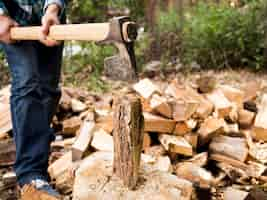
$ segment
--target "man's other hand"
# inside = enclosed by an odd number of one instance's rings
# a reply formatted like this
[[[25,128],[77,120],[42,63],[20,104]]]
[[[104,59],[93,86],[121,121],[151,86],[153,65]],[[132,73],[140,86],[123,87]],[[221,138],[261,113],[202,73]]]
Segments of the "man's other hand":
[[[10,18],[11,17],[6,16],[2,15],[4,16],[0,16],[0,41],[5,43],[8,44],[12,43],[13,42],[10,35],[10,29],[13,27],[18,26],[18,25],[15,21]]]
[[[59,6],[55,4],[52,4],[47,7],[45,14],[42,18],[42,26],[41,39],[40,41],[45,45],[51,47],[59,44],[59,42],[54,40],[49,39],[48,34],[49,36],[49,30],[52,25],[56,25],[60,24],[60,22],[58,16],[60,9],[60,7]]]

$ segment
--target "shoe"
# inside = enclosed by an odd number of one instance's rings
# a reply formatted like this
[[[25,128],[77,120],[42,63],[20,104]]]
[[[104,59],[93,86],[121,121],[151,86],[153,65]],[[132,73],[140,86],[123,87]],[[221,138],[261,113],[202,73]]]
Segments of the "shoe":
[[[62,199],[59,193],[54,190],[49,184],[49,183],[45,181],[40,179],[36,179],[31,182],[31,184],[28,184],[24,185],[21,191],[21,200],[60,200]]]

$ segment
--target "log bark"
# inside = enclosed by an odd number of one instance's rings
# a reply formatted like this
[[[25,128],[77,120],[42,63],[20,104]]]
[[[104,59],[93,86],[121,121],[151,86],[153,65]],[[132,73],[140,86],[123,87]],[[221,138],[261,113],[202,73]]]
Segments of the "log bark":
[[[115,108],[114,117],[114,130],[113,134],[114,140],[114,157],[113,170],[114,174],[123,180],[124,185],[131,189],[135,188],[138,180],[138,176],[142,149],[143,145],[144,129],[144,118],[142,114],[142,109],[141,100],[138,98],[130,95],[124,97],[118,98]]]

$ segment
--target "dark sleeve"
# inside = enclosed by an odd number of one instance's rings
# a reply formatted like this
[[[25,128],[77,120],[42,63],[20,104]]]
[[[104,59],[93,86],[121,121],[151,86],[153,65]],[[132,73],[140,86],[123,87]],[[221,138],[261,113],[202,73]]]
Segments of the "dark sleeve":
[[[0,0],[0,15],[8,15],[8,11],[5,5],[2,0]]]
[[[66,5],[66,4],[65,0],[45,0],[44,9],[44,13],[45,11],[50,4],[57,4],[61,9],[61,13],[63,13],[65,9]],[[1,0],[0,1],[1,3]]]

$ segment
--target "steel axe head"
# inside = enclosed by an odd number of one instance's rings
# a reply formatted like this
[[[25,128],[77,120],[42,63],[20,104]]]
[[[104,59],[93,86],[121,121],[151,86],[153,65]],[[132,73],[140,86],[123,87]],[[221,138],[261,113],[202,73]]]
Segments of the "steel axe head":
[[[102,43],[109,44],[113,44],[118,50],[118,54],[114,56],[104,59],[104,70],[106,75],[112,79],[120,80],[135,81],[138,79],[136,61],[135,53],[134,48],[134,43],[137,37],[137,27],[136,23],[132,22],[129,17],[116,17],[110,20],[110,30],[108,35],[106,39]]]

